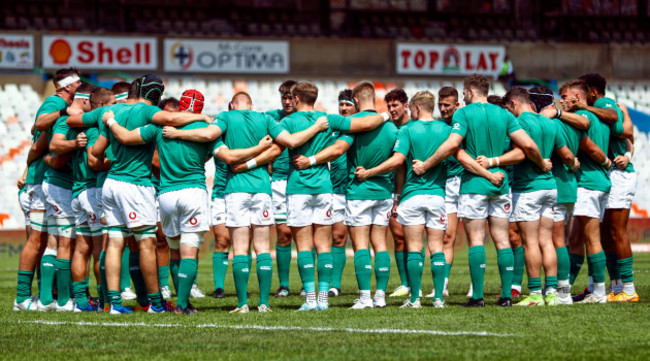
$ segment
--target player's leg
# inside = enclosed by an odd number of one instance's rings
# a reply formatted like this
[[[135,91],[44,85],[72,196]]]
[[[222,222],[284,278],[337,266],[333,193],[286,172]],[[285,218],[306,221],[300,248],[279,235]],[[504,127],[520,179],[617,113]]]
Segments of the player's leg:
[[[545,277],[545,301],[547,305],[554,306],[558,304],[557,298],[558,280],[558,264],[557,255],[553,241],[553,223],[552,214],[548,214],[551,217],[543,216],[540,221],[540,230],[539,237],[540,247],[542,254],[542,259]]]
[[[332,227],[332,256],[333,260],[332,283],[328,295],[330,297],[335,297],[341,295],[341,281],[344,268],[347,260],[346,247],[348,236],[348,228],[344,223],[345,215],[346,199],[344,194],[334,194],[333,199],[332,220],[334,223]]]
[[[382,308],[386,306],[385,300],[386,290],[389,282],[391,265],[390,256],[387,249],[387,237],[389,222],[391,216],[393,203],[392,199],[371,201],[375,204],[371,207],[372,223],[370,234],[370,239],[375,255],[375,261],[374,268],[376,280],[376,291],[373,300],[373,306]]]
[[[228,228],[233,248],[233,275],[238,302],[237,307],[230,313],[247,313],[249,310],[247,297],[248,283],[250,275],[250,266],[248,256],[250,252],[251,221],[252,219],[250,208],[252,205],[252,194],[246,193],[230,193],[225,195],[226,208],[227,212],[226,221],[226,227]]]
[[[458,214],[462,221],[468,237],[469,248],[468,254],[470,273],[472,284],[472,296],[464,306],[471,307],[484,307],[483,294],[483,288],[485,271],[486,259],[485,249],[484,245],[486,221],[488,213],[488,204],[487,196],[478,194],[461,194],[459,202],[459,210]]]
[[[260,296],[258,307],[258,312],[270,312],[269,299],[273,273],[273,264],[270,252],[270,227],[274,222],[272,215],[273,204],[271,195],[263,193],[257,193],[252,196],[251,214],[252,232],[252,242],[257,256],[256,263],[256,270],[259,284]]]
[[[95,311],[94,307],[88,303],[85,286],[86,270],[89,265],[90,257],[93,252],[93,243],[92,234],[87,222],[77,225],[76,234],[76,241],[71,261],[71,274],[73,293],[76,305],[76,310],[83,311]]]
[[[542,255],[540,247],[540,231],[541,199],[539,196],[540,191],[520,193],[513,193],[512,197],[513,201],[513,210],[510,220],[516,222],[521,238],[524,250],[525,268],[527,274],[529,295],[515,305],[518,306],[543,306],[545,305],[542,293],[542,282],[541,277],[542,259]]]
[[[123,306],[120,288],[120,278],[122,263],[122,253],[125,246],[125,236],[127,232],[126,228],[113,226],[108,228],[108,239],[104,258],[105,270],[107,285],[107,294],[110,304],[110,309],[109,313],[113,314],[126,313],[132,312]]]
[[[459,220],[456,212],[451,213],[447,213],[447,227],[443,241],[443,252],[445,259],[445,271],[443,291],[443,296],[448,296],[449,294],[448,289],[449,277],[454,257],[454,250],[456,239]],[[435,298],[435,291],[426,297]]]
[[[410,294],[410,298],[405,301],[401,308],[417,308],[421,307],[420,297],[421,289],[421,282],[424,260],[422,251],[426,220],[425,211],[416,196],[400,202],[397,211],[398,216],[397,220],[403,227],[407,250],[407,262],[406,266],[408,275]]]
[[[37,310],[37,303],[33,303],[31,299],[31,287],[35,270],[39,262],[39,256],[42,243],[43,236],[47,230],[45,222],[45,206],[43,202],[42,194],[38,195],[35,193],[39,191],[35,185],[28,185],[27,190],[23,193],[30,196],[30,222],[31,230],[26,243],[21,252],[20,256],[17,283],[16,299],[14,303],[13,310]],[[54,271],[54,259],[47,262],[52,264],[52,271]],[[39,292],[41,291],[39,285]]]
[[[196,313],[195,309],[190,307],[189,298],[195,276],[198,270],[198,254],[200,246],[203,240],[203,236],[201,232],[182,233],[179,238],[180,243],[179,248],[181,258],[179,268],[179,282],[177,305],[174,310],[176,314],[187,314]]]
[[[317,306],[317,310],[328,310],[328,294],[332,280],[332,276],[333,262],[331,250],[332,242],[332,226],[329,224],[322,224],[314,223],[312,227],[314,244],[317,254],[318,291]]]
[[[444,252],[444,241],[448,224],[445,201],[442,197],[433,195],[423,196],[424,207],[426,214],[426,226],[427,242],[431,260],[431,271],[434,284],[434,298],[433,303],[434,307],[439,308],[446,307],[444,300],[444,288],[446,284],[445,278],[446,272],[446,262]]]
[[[350,200],[348,199],[346,203],[346,212],[345,223],[348,227],[354,252],[354,263],[359,293],[359,299],[357,299],[351,309],[373,308],[373,304],[371,298],[371,286],[372,266],[369,248],[370,240],[370,231],[372,219],[368,205],[370,201],[362,200]]]
[[[169,283],[170,271],[170,250],[165,237],[162,231],[162,226],[160,222],[158,222],[156,231],[157,251],[158,273],[159,283],[160,289],[164,299],[169,299],[171,296],[171,292]]]
[[[58,245],[56,265],[57,288],[58,292],[57,299],[57,311],[74,311],[74,302],[72,296],[71,261],[75,243],[74,220],[69,218],[57,218],[59,236]],[[83,279],[85,279],[86,266],[83,270]]]
[[[287,203],[286,190],[287,180],[279,180],[277,181],[272,181],[272,195],[273,211],[276,228],[276,259],[279,283],[279,287],[275,294],[275,297],[286,297],[290,295],[289,286],[289,280],[291,260],[292,256],[291,245],[292,236],[291,231],[287,225]]]
[[[558,268],[558,304],[572,304],[571,294],[570,271],[571,262],[566,244],[568,229],[570,225],[571,212],[572,204],[563,203],[565,204],[557,204],[554,208],[553,214],[554,218],[552,238],[556,253]]]
[[[524,249],[518,227],[516,222],[510,222],[509,227],[509,239],[514,259],[513,277],[511,295],[512,299],[521,296],[523,276],[525,269],[525,264]]]
[[[298,254],[297,260],[299,273],[306,298],[306,302],[300,307],[298,311],[309,311],[317,309],[315,276],[314,271],[314,261],[312,253],[314,245],[312,221],[314,208],[309,204],[313,195],[287,194],[287,224],[291,230],[293,239],[295,240]]]
[[[229,253],[231,245],[230,235],[227,228],[225,227],[225,223],[220,223],[222,224],[213,225],[212,230],[215,240],[215,246],[212,258],[213,271],[214,289],[212,296],[216,298],[225,298],[225,291],[224,283],[229,261]]]
[[[512,277],[514,266],[514,255],[510,246],[509,229],[509,220],[507,215],[503,213],[496,215],[491,215],[489,219],[490,233],[494,242],[497,252],[497,261],[501,282],[501,290],[500,297],[496,304],[499,306],[507,307],[511,305],[512,289]],[[474,292],[476,292],[476,285],[474,285]]]
[[[634,285],[633,266],[633,256],[629,239],[627,232],[627,225],[631,209],[617,209],[613,210],[612,222],[612,236],[616,244],[617,263],[623,287],[622,291],[612,300],[619,302],[638,302],[639,298]]]
[[[389,227],[394,243],[394,255],[400,279],[400,285],[391,293],[389,297],[397,297],[408,296],[410,291],[408,288],[408,274],[406,265],[407,261],[408,250],[406,248],[406,244],[403,226],[397,220],[397,215],[393,215],[389,221]]]
[[[609,301],[613,300],[615,294],[620,293],[622,286],[617,262],[616,248],[616,244],[613,237],[614,230],[613,217],[614,209],[606,209],[602,220],[600,224],[600,231],[601,243],[606,256],[606,266],[610,281],[610,285],[608,295],[608,299]]]

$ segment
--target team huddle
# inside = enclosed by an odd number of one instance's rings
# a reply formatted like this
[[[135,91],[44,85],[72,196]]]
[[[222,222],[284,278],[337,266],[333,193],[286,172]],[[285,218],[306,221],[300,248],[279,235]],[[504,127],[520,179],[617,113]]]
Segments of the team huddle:
[[[121,279],[124,267],[128,267],[139,309],[151,313],[197,314],[190,300],[196,281],[199,251],[206,231],[214,233],[215,247],[212,259],[215,298],[223,298],[230,247],[237,305],[230,313],[248,313],[248,283],[254,250],[260,294],[258,312],[269,312],[274,263],[271,256],[271,225],[277,231],[276,262],[279,284],[275,297],[289,297],[289,274],[294,240],[304,302],[298,311],[328,310],[328,298],[340,296],[348,236],[352,242],[359,297],[351,309],[384,308],[391,269],[388,230],[394,241],[394,256],[401,284],[389,297],[407,297],[401,308],[421,308],[424,256],[430,254],[434,288],[429,295],[435,308],[445,308],[459,220],[468,234],[471,283],[466,307],[484,307],[484,293],[486,222],[496,250],[502,288],[496,306],[555,306],[575,303],[638,302],[633,276],[633,259],[626,229],[637,180],[632,164],[633,126],[625,107],[605,96],[606,79],[595,73],[565,82],[559,90],[561,107],[556,107],[553,92],[546,87],[512,88],[502,97],[488,96],[489,84],[484,76],[473,74],[464,80],[462,107],[457,89],[444,87],[435,95],[425,89],[409,97],[399,88],[385,94],[387,113],[377,113],[374,83],[363,81],[339,94],[339,114],[328,114],[315,109],[319,89],[310,82],[285,81],[279,88],[282,108],[264,113],[253,111],[253,99],[245,92],[235,93],[227,110],[212,118],[202,113],[204,97],[199,90],[185,90],[178,103],[160,100],[165,88],[159,76],[145,75],[130,83],[117,83],[110,90],[82,82],[75,68],[57,70],[54,79],[57,94],[46,99],[37,112],[25,175],[19,182],[21,201],[28,223],[28,240],[21,254],[14,310],[103,311],[113,314],[134,312],[123,305]],[[572,297],[571,289],[587,254],[589,287]],[[213,157],[216,168],[211,196],[206,186],[205,163]],[[87,289],[92,257],[98,297],[93,299]],[[40,273],[38,298],[30,293],[36,268]],[[175,306],[170,301],[169,274],[178,298]],[[523,270],[527,272],[528,295],[522,296]],[[121,262],[125,248],[130,249],[128,263]],[[605,285],[605,267],[610,275],[609,292]],[[373,297],[371,283],[373,271],[377,282]],[[433,119],[436,105],[442,119]]]

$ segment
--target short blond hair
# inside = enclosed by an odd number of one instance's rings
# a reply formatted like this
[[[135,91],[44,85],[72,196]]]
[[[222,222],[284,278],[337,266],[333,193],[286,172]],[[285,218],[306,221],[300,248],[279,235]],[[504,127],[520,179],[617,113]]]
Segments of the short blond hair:
[[[375,97],[375,88],[373,83],[367,80],[365,80],[357,83],[352,90],[353,96],[354,97],[359,99],[359,101],[374,101]]]
[[[426,90],[424,91],[420,91],[413,95],[410,100],[410,104],[414,106],[418,105],[424,110],[428,112],[433,112],[435,107],[435,95],[430,92]]]

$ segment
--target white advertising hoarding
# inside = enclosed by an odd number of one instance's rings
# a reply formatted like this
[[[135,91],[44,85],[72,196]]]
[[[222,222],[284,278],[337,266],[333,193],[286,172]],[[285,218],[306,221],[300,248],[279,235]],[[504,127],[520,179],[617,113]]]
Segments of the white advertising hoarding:
[[[488,45],[450,45],[415,43],[398,43],[396,50],[396,70],[398,74],[429,75],[467,75],[475,73],[497,76],[503,65],[505,54],[505,46]]]

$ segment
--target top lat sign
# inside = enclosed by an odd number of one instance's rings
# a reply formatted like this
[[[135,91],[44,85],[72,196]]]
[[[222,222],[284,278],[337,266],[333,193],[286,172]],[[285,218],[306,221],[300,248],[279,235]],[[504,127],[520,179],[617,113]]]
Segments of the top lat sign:
[[[396,70],[398,74],[431,75],[467,75],[475,73],[487,75],[497,76],[501,70],[505,56],[505,47],[501,46],[439,45],[435,44],[399,43],[396,50]]]
[[[116,69],[153,70],[157,69],[157,40],[153,37],[138,38],[134,37],[70,36],[55,36],[45,35],[42,40],[43,68],[60,68],[73,66],[82,69]]]

